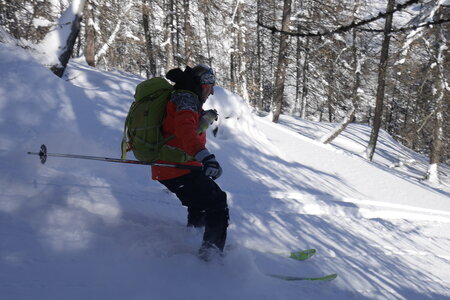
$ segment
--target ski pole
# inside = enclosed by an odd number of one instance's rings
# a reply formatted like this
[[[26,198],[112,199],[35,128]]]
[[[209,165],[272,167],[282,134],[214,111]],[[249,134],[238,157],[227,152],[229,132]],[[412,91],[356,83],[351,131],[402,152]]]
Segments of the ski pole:
[[[79,155],[68,154],[48,153],[47,148],[44,144],[41,147],[39,152],[27,152],[27,154],[32,155],[38,155],[42,164],[45,164],[48,156],[57,157],[70,158],[74,158],[100,161],[131,164],[144,165],[148,165],[165,167],[169,167],[182,169],[186,169],[194,171],[202,171],[204,167],[198,166],[185,165],[177,164],[150,162],[133,160],[119,159],[106,157],[102,157]]]

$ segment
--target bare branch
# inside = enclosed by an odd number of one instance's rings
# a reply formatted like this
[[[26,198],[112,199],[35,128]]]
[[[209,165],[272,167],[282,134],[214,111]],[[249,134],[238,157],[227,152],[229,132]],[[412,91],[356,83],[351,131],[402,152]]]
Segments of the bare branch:
[[[364,20],[357,22],[352,22],[351,24],[342,26],[337,28],[333,30],[329,30],[322,32],[295,32],[285,31],[278,29],[274,26],[268,26],[264,24],[259,20],[257,20],[258,25],[262,27],[272,31],[272,33],[278,32],[284,34],[292,36],[309,37],[319,37],[339,33],[347,32],[356,27],[360,27],[361,26],[366,25],[375,21],[386,17],[404,9],[410,6],[419,2],[421,0],[410,0],[402,4],[398,4],[393,10],[384,12],[384,13],[380,12],[377,16]]]
[[[450,19],[442,19],[440,20],[427,22],[422,24],[405,27],[396,29],[392,29],[390,32],[403,32],[411,30],[415,30],[422,27],[426,27],[430,26],[437,25],[445,23],[450,22]],[[381,29],[374,29],[358,28],[359,31],[376,32],[383,32],[383,30]]]

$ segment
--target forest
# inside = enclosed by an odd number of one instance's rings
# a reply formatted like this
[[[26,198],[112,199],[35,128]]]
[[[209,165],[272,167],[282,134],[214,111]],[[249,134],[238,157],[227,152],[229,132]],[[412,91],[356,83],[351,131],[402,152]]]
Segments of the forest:
[[[273,122],[278,122],[280,114],[288,114],[315,121],[336,123],[336,129],[319,139],[324,143],[329,143],[351,122],[372,126],[372,133],[365,155],[369,160],[374,155],[378,133],[381,128],[404,145],[430,157],[430,168],[425,177],[438,177],[438,163],[450,163],[449,139],[449,84],[448,49],[450,12],[448,0],[411,0],[407,1],[381,0],[370,1],[362,0],[225,0],[219,1],[199,0],[0,0],[0,43],[12,37],[16,44],[24,48],[45,53],[50,34],[58,33],[63,41],[56,62],[53,58],[44,63],[57,75],[64,78],[64,69],[69,59],[83,57],[88,65],[101,69],[124,71],[147,78],[164,75],[169,69],[206,62],[215,70],[219,85],[240,95],[258,113],[271,113]],[[49,50],[48,56],[56,55]]]

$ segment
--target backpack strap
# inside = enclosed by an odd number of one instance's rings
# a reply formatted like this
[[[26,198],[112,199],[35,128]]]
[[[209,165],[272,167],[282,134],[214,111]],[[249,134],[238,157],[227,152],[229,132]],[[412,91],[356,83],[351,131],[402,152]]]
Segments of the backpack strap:
[[[126,159],[127,153],[128,152],[132,149],[132,146],[128,139],[127,133],[128,129],[127,125],[130,117],[130,113],[129,112],[124,123],[124,129],[122,141],[121,146],[121,159]],[[134,101],[131,106],[129,111],[131,111],[135,109],[136,105],[136,101]]]

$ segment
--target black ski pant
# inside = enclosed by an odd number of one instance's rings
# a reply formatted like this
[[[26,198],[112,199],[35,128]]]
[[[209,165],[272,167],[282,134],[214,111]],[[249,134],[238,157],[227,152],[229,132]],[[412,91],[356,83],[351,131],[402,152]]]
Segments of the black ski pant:
[[[172,179],[159,181],[164,185],[179,198],[183,206],[188,207],[188,224],[198,222],[198,219],[204,216],[205,226],[205,230],[203,238],[203,245],[213,245],[222,250],[225,244],[229,217],[226,193],[222,191],[215,181],[205,175],[201,172],[191,172],[191,173]]]

